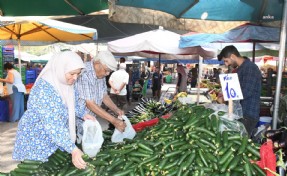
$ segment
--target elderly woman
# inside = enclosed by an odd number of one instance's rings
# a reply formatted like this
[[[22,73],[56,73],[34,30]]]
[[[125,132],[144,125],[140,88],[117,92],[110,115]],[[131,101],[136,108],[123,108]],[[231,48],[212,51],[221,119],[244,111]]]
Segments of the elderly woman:
[[[72,154],[72,161],[75,166],[80,169],[85,168],[86,164],[82,158],[83,152],[75,146],[76,137],[75,126],[75,119],[76,115],[83,118],[84,120],[89,119],[95,120],[95,118],[89,115],[84,115],[84,104],[80,105],[75,101],[77,94],[74,90],[74,84],[84,67],[83,61],[76,53],[69,51],[64,51],[54,55],[40,74],[30,93],[27,110],[22,117],[19,123],[18,128],[13,156],[13,159],[22,161],[26,159],[30,160],[47,161],[48,157],[55,152],[58,148]]]
[[[13,122],[19,121],[24,112],[24,93],[26,93],[26,89],[24,84],[22,82],[21,76],[19,72],[18,71],[14,69],[13,65],[10,63],[5,63],[4,65],[4,69],[7,73],[7,77],[4,79],[0,79],[0,82],[5,82],[7,86],[8,93],[12,102],[12,113],[10,116],[10,121]]]

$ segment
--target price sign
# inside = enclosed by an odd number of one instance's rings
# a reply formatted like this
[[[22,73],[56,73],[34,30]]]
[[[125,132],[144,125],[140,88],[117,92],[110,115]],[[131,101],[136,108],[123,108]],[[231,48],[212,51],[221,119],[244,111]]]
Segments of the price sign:
[[[220,74],[219,76],[222,89],[223,95],[225,101],[230,100],[238,100],[243,99],[243,96],[239,82],[238,76],[237,73],[232,73],[230,74]]]

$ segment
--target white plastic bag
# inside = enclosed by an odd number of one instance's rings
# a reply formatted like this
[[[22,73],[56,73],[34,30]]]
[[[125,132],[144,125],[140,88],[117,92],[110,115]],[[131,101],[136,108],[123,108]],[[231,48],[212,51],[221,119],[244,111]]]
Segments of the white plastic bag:
[[[115,129],[113,134],[111,138],[111,141],[116,143],[121,142],[123,142],[124,137],[125,138],[129,139],[133,139],[135,137],[136,133],[136,132],[132,126],[129,120],[126,116],[122,116],[123,119],[126,124],[126,127],[124,131],[125,132],[121,132],[117,129]]]
[[[85,120],[83,124],[83,131],[82,144],[82,148],[85,154],[86,154],[90,157],[95,157],[101,148],[102,144],[103,144],[104,140],[102,132],[102,129],[98,121],[86,120]]]
[[[0,94],[1,96],[4,95],[4,87],[2,82],[0,82]]]

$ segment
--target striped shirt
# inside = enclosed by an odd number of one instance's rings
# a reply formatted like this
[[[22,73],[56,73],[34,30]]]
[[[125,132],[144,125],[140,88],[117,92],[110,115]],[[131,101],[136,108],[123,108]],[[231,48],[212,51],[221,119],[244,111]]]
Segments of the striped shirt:
[[[98,106],[101,106],[103,99],[103,98],[105,94],[106,96],[107,92],[106,78],[98,79],[96,75],[95,70],[93,66],[93,61],[91,61],[85,63],[85,69],[83,73],[79,76],[75,84],[75,87],[79,94],[79,99],[77,100],[81,103],[85,103],[86,100],[91,100],[95,102]],[[95,116],[97,115],[94,113],[86,107],[85,110],[86,114],[89,114]]]

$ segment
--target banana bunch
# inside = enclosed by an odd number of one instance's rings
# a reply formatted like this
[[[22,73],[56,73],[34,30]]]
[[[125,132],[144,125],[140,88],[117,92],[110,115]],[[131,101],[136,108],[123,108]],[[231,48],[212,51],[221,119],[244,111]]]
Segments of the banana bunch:
[[[185,92],[181,92],[176,95],[177,98],[182,97],[187,97],[188,94]]]
[[[217,94],[214,92],[210,94],[211,99],[212,101],[216,101],[217,99]]]
[[[164,102],[169,105],[170,104],[174,101],[171,100],[166,98],[165,97]]]

